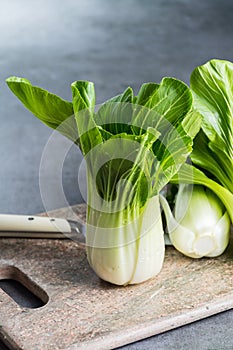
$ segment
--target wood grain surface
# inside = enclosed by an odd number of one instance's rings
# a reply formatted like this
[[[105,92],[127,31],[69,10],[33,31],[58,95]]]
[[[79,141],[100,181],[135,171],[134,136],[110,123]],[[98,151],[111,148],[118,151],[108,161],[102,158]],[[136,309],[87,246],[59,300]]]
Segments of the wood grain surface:
[[[0,242],[0,278],[13,278],[18,279],[30,288],[47,303],[41,308],[33,309],[24,308],[16,304],[5,292],[0,289],[0,335],[14,349],[36,350],[73,349],[110,349],[166,331],[229,309],[233,307],[233,246],[232,241],[227,250],[221,257],[213,259],[204,258],[197,260],[184,257],[172,247],[166,247],[166,255],[162,271],[157,277],[138,285],[123,287],[114,286],[99,279],[88,265],[84,247],[71,240],[29,239],[2,238]],[[76,214],[85,222],[85,206],[79,205],[69,209],[62,209],[52,212],[53,216],[75,219]]]

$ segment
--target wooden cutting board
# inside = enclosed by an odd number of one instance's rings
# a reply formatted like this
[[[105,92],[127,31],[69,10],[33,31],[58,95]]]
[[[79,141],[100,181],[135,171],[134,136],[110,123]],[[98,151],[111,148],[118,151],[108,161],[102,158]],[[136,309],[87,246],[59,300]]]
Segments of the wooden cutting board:
[[[171,247],[167,247],[164,265],[161,274],[149,281],[139,285],[123,287],[117,287],[100,280],[91,269],[86,260],[85,249],[74,242],[69,240],[15,239],[0,239],[0,278],[14,278],[29,286],[43,300],[49,299],[45,306],[35,309],[28,309],[19,306],[6,294],[0,288],[0,334],[13,349],[38,350],[110,349],[157,334],[229,309],[233,307],[233,246],[232,241],[226,252],[220,258],[195,260],[183,256]],[[85,219],[85,206],[79,205],[72,208],[80,218]],[[71,214],[66,208],[52,212],[54,216],[66,217]]]

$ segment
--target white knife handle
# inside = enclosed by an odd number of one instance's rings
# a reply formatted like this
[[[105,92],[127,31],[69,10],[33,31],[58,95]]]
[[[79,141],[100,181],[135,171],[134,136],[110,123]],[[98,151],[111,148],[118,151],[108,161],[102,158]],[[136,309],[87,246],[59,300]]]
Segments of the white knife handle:
[[[71,232],[71,228],[69,224],[65,219],[45,217],[34,216],[18,215],[4,214],[0,214],[0,231],[11,231],[18,232],[16,231],[25,232]]]

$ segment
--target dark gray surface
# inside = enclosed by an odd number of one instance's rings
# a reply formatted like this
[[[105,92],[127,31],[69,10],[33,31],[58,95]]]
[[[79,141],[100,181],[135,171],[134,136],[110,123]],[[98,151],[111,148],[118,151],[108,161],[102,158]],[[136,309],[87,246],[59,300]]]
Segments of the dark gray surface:
[[[70,83],[75,80],[90,80],[95,83],[98,103],[120,92],[130,84],[136,91],[143,82],[152,81],[159,82],[163,76],[172,76],[189,82],[189,76],[194,67],[212,58],[221,58],[233,61],[233,2],[229,0],[143,0],[65,0],[42,0],[37,2],[26,0],[2,0],[0,4],[0,130],[1,149],[0,156],[0,213],[9,213],[27,214],[45,211],[41,197],[39,183],[39,171],[41,158],[46,144],[51,134],[50,130],[28,112],[17,100],[8,89],[3,81],[10,75],[25,76],[35,84],[45,88],[67,99],[71,99]],[[124,349],[156,349],[160,350],[181,349],[198,349],[202,350],[233,349],[232,327],[233,319],[233,312],[229,311],[215,317],[124,347]],[[72,205],[83,201],[78,185],[77,177],[79,165],[82,159],[79,151],[72,148],[64,162],[63,173],[63,185],[67,200]],[[51,191],[52,198],[49,205],[52,210],[60,206],[56,199],[56,192]],[[63,141],[59,141],[54,156],[54,161],[60,157]],[[47,175],[49,181],[53,182],[54,174],[51,166]]]
[[[0,350],[9,350],[9,349],[5,344],[0,341]]]

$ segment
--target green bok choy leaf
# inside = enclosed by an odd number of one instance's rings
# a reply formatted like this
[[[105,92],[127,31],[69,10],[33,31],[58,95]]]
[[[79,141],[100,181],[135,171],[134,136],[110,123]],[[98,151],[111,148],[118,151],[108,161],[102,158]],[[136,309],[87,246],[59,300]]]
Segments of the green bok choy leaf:
[[[203,115],[203,121],[201,130],[195,139],[194,149],[191,155],[192,162],[197,166],[207,172],[211,178],[233,193],[233,63],[221,60],[212,60],[201,66],[196,68],[191,75],[191,88],[194,98],[194,106]]]

